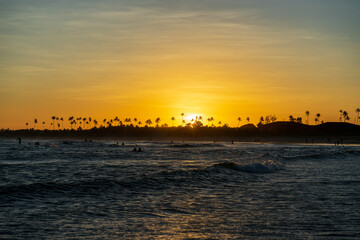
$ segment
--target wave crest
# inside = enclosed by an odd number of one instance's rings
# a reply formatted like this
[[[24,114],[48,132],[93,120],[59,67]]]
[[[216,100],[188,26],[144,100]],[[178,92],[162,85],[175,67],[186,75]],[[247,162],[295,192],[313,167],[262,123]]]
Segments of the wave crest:
[[[232,162],[225,162],[217,164],[215,164],[215,167],[220,167],[242,172],[251,173],[271,173],[282,169],[281,164],[278,163],[272,160],[268,160],[266,161],[253,163],[245,165],[238,165]]]

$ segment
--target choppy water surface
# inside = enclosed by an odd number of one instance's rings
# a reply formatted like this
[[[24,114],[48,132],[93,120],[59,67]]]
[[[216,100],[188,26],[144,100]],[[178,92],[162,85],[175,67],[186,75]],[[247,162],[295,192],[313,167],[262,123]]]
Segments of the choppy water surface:
[[[122,146],[110,141],[101,141],[90,143],[75,141],[65,145],[62,141],[40,141],[40,146],[28,145],[27,140],[22,144],[2,140],[0,144],[0,238],[19,239],[232,239],[360,239],[360,146],[295,145],[234,143],[236,144],[189,142],[181,143],[127,142]],[[143,152],[131,152],[136,145],[142,148]]]

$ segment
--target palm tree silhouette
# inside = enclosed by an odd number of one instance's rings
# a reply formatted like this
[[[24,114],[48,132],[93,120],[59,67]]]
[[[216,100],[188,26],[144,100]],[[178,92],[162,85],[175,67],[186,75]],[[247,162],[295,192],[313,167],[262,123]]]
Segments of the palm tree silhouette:
[[[145,122],[146,124],[151,126],[152,124],[152,123],[151,119],[147,119]]]
[[[42,122],[43,128],[44,131],[45,129],[45,121]]]
[[[309,118],[310,112],[307,110],[305,113],[307,118],[306,122],[308,126],[309,122]]]
[[[320,113],[317,113],[316,116],[318,120],[319,121],[320,121],[320,117],[321,117]]]
[[[28,130],[28,123],[26,123],[26,126]]]
[[[182,121],[183,124],[184,122],[184,118],[183,120],[184,114],[185,113],[181,113]]]
[[[348,112],[347,111],[343,111],[342,113],[344,121],[345,122],[351,119],[349,117],[348,115]]]
[[[315,126],[319,120],[318,118],[313,119],[315,120]]]
[[[356,114],[356,118],[355,121],[356,119],[355,123],[358,124],[359,120],[360,110],[360,108],[358,108],[355,110]]]
[[[173,128],[174,126],[175,117],[171,117],[172,123]]]
[[[83,119],[83,127],[85,130],[85,126],[86,124],[87,118],[83,118],[82,121]]]
[[[52,116],[53,124],[53,130],[54,128],[54,120],[57,118],[54,116]]]
[[[159,127],[159,122],[160,124],[161,120],[158,116],[158,118],[156,118],[155,123],[156,123],[156,127]]]
[[[237,126],[238,128],[242,119],[240,118],[242,117],[238,117],[237,119],[238,123]]]
[[[56,117],[56,118],[58,129],[59,131],[59,125],[58,120],[59,122],[59,117]]]
[[[38,121],[36,120],[38,119],[34,119],[34,130]]]
[[[71,118],[70,116],[68,120],[69,122],[72,130],[72,126],[74,118],[72,115]]]
[[[246,119],[249,124],[250,119],[248,116]]]
[[[339,110],[340,115],[339,119],[340,123],[342,121],[343,111],[344,110]]]

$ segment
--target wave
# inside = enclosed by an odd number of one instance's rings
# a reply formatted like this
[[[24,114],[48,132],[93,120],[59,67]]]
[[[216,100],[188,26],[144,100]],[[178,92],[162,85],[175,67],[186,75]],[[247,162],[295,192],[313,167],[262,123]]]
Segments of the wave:
[[[226,162],[215,164],[211,166],[203,168],[171,170],[167,171],[162,171],[149,174],[139,174],[124,178],[116,178],[112,177],[104,178],[80,179],[64,182],[38,182],[27,184],[10,185],[0,186],[0,197],[6,195],[22,198],[33,197],[47,195],[60,195],[67,194],[79,196],[84,195],[97,195],[105,193],[112,194],[127,191],[136,191],[159,190],[166,189],[170,187],[196,184],[197,185],[217,184],[236,181],[233,176],[227,170],[231,170],[249,173],[256,173],[260,174],[273,172],[277,170],[281,169],[281,165],[271,160],[259,163],[255,163],[244,165],[239,165],[232,162]]]
[[[258,174],[267,173],[271,173],[282,169],[282,165],[272,160],[266,160],[268,161],[259,162],[243,165],[238,165],[232,162],[226,162],[215,164],[214,166],[233,170],[238,171],[249,173],[260,173]]]
[[[331,151],[325,152],[320,152],[316,153],[304,154],[292,156],[283,156],[282,158],[286,160],[290,160],[307,159],[323,159],[336,158],[351,157],[356,156],[360,156],[360,150],[346,149],[340,149],[338,150]]]

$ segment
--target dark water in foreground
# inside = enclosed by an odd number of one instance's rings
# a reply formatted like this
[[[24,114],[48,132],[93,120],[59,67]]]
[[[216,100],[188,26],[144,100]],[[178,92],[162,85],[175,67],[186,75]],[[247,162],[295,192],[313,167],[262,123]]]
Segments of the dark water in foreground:
[[[74,141],[71,145],[56,141],[42,141],[40,146],[18,144],[14,141],[0,141],[0,238],[19,239],[292,239],[360,239],[360,146],[292,145],[238,143],[234,144],[190,143],[175,143],[127,142],[125,146],[119,146],[109,141],[87,143]],[[143,152],[131,152],[135,144],[141,147]]]

